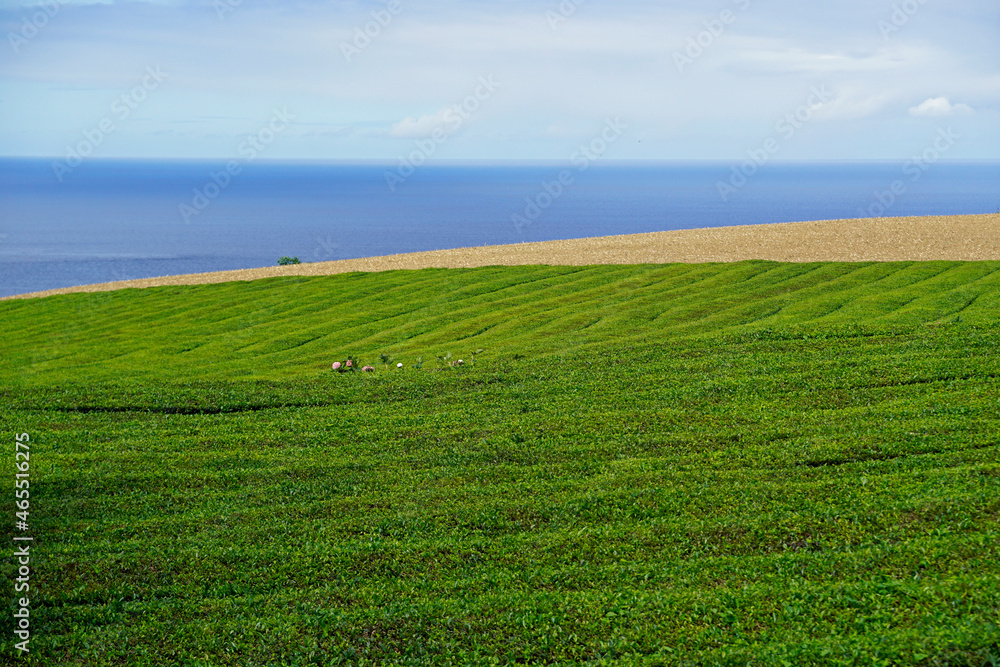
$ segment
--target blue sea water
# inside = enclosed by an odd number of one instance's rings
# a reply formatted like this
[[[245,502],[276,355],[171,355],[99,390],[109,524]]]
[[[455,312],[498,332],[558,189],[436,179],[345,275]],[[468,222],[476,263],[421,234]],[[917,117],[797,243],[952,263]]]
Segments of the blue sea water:
[[[297,256],[303,261],[321,261],[437,249],[705,227],[859,217],[987,213],[1000,211],[1000,162],[938,162],[922,170],[900,163],[776,163],[763,166],[723,198],[717,183],[729,182],[735,162],[630,164],[596,163],[584,171],[570,164],[474,165],[423,166],[390,189],[385,173],[397,173],[394,164],[241,163],[237,174],[224,176],[226,162],[88,160],[58,178],[49,160],[0,158],[0,296],[73,285],[166,275],[275,265],[280,256]],[[889,191],[895,181],[906,190],[891,200]]]

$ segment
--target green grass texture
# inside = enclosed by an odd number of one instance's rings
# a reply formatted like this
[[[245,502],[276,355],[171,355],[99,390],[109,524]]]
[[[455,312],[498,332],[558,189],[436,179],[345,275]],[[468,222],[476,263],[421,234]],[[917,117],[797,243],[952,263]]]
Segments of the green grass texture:
[[[16,558],[2,560],[8,600],[2,664],[51,665],[968,665],[1000,665],[1000,262],[738,264],[432,269],[117,291],[0,302],[0,431],[8,442],[5,471],[15,479],[14,434],[30,433],[31,653],[14,649]],[[376,371],[333,373],[329,364],[350,357]],[[13,480],[0,501],[15,536]]]

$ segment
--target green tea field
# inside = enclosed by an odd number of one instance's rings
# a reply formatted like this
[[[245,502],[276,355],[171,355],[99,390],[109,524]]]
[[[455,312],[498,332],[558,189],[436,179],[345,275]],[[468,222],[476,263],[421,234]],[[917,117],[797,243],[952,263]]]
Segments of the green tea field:
[[[847,665],[996,666],[1000,659],[1000,262],[788,263],[755,261],[724,264],[487,267],[362,273],[79,294],[0,302],[0,431],[5,439],[6,617],[1,663],[36,666],[575,665]],[[30,537],[30,591],[15,593],[18,574],[15,537]],[[30,597],[30,654],[17,649],[18,598]],[[16,504],[14,476],[30,479],[28,511]],[[14,458],[18,434],[29,434],[30,461]],[[334,373],[330,364],[350,358],[356,370]]]

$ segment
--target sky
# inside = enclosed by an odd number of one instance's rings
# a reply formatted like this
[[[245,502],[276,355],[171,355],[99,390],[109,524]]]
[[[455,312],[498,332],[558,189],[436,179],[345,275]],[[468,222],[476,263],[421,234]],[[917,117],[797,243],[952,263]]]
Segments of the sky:
[[[458,0],[324,1],[302,0],[0,0],[0,155],[68,158],[74,151],[98,157],[237,159],[250,153],[271,159],[393,162],[418,150],[429,160],[568,160],[582,148],[601,148],[605,157],[626,160],[728,160],[756,155],[789,160],[903,160],[931,149],[942,132],[953,138],[944,152],[947,159],[1000,159],[1000,3],[995,0]]]

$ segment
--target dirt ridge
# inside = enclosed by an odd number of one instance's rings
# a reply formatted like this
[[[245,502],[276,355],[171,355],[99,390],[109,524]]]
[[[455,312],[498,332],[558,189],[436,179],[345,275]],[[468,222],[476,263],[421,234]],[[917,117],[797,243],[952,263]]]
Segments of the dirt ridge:
[[[1000,260],[1000,214],[834,220],[733,226],[431,251],[375,257],[141,279],[70,287],[11,296],[4,299],[33,298],[62,294],[172,285],[189,285],[252,280],[277,276],[314,276],[353,272],[373,272],[398,269],[463,268],[496,265],[561,265],[731,262],[756,259],[790,262],[840,261],[849,262],[878,261],[920,261],[939,260],[962,261]]]

